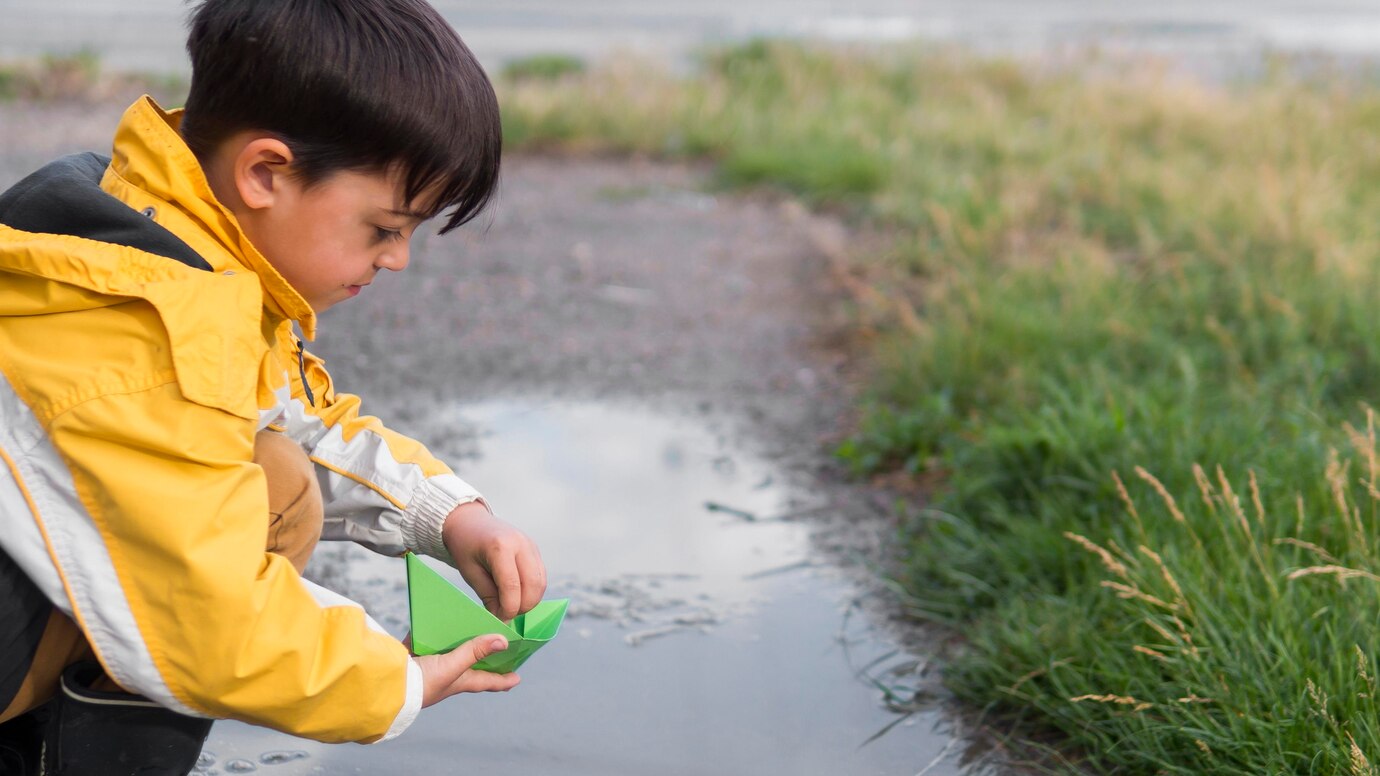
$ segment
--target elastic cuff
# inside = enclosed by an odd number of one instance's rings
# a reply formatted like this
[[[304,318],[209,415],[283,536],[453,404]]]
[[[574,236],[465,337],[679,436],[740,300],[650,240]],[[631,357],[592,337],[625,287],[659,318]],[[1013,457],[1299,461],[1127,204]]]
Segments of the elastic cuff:
[[[406,547],[416,553],[431,556],[448,563],[453,563],[443,541],[442,530],[446,518],[458,505],[482,500],[477,490],[455,475],[439,475],[427,479],[416,490],[404,513],[400,528]]]
[[[420,667],[415,660],[409,658],[407,672],[407,685],[405,701],[402,707],[388,731],[377,743],[390,740],[398,736],[412,724],[421,710],[424,690],[423,677]]]

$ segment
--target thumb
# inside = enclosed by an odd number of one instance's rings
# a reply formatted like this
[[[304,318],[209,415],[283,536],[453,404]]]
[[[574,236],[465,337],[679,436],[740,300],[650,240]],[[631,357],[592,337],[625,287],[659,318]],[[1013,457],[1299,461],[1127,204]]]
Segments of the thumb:
[[[429,706],[459,692],[483,692],[504,691],[510,689],[518,683],[519,679],[516,673],[501,674],[471,669],[475,663],[508,647],[507,639],[497,633],[474,638],[460,645],[449,653],[423,656],[414,658],[421,669],[423,677],[423,707]]]
[[[457,672],[467,670],[476,663],[492,655],[507,650],[508,642],[504,636],[497,634],[490,634],[476,637],[462,644],[447,655],[453,662],[450,668]]]

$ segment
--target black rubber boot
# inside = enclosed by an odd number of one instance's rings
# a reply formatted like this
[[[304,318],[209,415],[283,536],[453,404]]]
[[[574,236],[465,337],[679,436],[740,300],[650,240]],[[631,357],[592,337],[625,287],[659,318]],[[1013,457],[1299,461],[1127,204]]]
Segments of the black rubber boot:
[[[104,692],[90,688],[104,673],[97,663],[84,662],[68,667],[62,675],[60,691],[53,704],[51,717],[46,724],[43,740],[43,776],[185,776],[193,769],[213,721],[181,715],[140,696],[117,692]]]

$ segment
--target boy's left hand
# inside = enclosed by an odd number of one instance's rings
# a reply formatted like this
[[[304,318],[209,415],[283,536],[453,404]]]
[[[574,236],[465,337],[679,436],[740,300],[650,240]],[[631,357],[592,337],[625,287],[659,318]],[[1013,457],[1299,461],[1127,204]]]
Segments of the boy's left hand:
[[[471,502],[457,507],[448,515],[442,528],[442,539],[466,582],[473,588],[489,611],[502,620],[507,621],[529,610],[542,600],[546,587],[545,568],[536,546],[524,533],[494,517],[481,502]]]

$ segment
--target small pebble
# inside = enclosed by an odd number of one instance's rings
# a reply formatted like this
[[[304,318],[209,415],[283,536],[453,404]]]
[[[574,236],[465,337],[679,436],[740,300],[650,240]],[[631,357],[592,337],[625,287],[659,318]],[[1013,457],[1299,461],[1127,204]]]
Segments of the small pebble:
[[[257,771],[257,765],[250,761],[242,759],[235,759],[227,762],[224,767],[227,773],[248,773]]]

